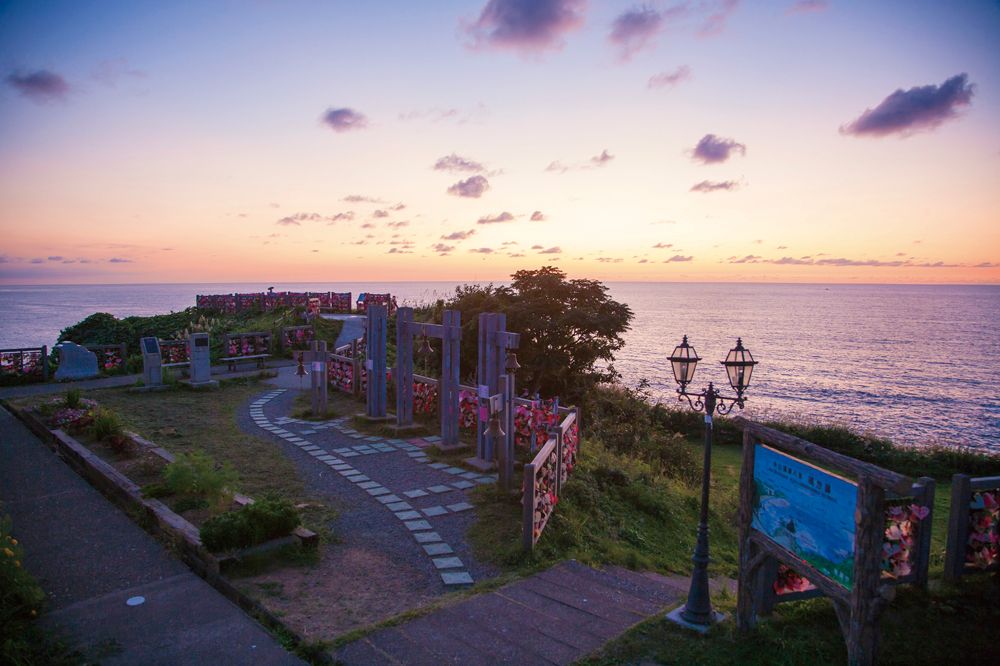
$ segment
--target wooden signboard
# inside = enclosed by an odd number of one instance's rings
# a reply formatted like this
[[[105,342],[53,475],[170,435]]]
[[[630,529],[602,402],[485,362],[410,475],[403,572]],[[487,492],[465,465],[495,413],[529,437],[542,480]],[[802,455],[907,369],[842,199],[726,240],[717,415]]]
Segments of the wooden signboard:
[[[887,497],[913,497],[916,488],[927,488],[902,475],[834,452],[801,439],[738,417],[734,422],[743,429],[743,460],[740,483],[739,539],[740,548],[737,611],[737,626],[740,631],[752,630],[774,602],[773,589],[776,571],[782,565],[807,579],[815,589],[811,596],[822,594],[831,599],[847,646],[849,663],[867,665],[876,662],[880,613],[894,596],[894,584],[915,580],[886,580],[882,573]],[[927,514],[919,548],[915,550],[916,569],[926,571],[930,518]]]

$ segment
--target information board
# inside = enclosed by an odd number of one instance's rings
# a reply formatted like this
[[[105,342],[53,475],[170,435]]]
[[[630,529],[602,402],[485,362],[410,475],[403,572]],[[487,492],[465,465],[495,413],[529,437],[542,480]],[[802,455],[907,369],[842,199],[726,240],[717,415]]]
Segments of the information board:
[[[854,571],[857,492],[857,484],[801,460],[787,455],[758,442],[755,446],[754,481],[754,498],[752,510],[752,527],[846,588],[852,589]]]

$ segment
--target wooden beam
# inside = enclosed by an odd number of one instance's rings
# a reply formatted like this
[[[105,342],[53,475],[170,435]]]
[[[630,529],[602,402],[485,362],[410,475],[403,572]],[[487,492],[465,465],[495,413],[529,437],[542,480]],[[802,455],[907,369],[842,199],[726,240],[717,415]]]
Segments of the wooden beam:
[[[885,489],[891,490],[901,495],[908,495],[914,483],[913,479],[889,470],[835,452],[789,434],[762,425],[741,417],[736,417],[731,420],[738,427],[764,440],[769,445],[786,452],[801,455],[852,474],[857,477],[867,476],[875,483]]]

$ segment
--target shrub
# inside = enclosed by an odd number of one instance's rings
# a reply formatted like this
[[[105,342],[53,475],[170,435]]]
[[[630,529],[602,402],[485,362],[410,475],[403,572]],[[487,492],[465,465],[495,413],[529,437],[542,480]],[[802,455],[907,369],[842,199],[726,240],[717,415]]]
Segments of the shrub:
[[[256,502],[247,505],[236,511],[224,513],[205,522],[200,531],[202,542],[209,550],[215,552],[247,547],[290,534],[300,523],[300,517],[296,508],[288,499],[267,496]]]
[[[78,388],[74,388],[67,391],[65,397],[64,404],[67,408],[74,409],[80,408],[82,403],[81,401],[82,393]]]
[[[164,484],[170,492],[177,495],[203,498],[211,502],[218,501],[231,490],[237,479],[237,473],[227,464],[217,465],[213,459],[203,452],[195,452],[188,454],[180,454],[173,463],[168,464],[164,471]]]
[[[124,438],[124,424],[120,416],[115,412],[111,410],[103,408],[99,408],[95,413],[91,427],[91,433],[96,440],[111,442],[115,440]]]
[[[40,607],[46,597],[43,590],[23,566],[24,553],[21,546],[11,532],[12,525],[9,517],[0,517],[0,664],[68,664],[81,662],[67,648],[45,635],[36,623]]]

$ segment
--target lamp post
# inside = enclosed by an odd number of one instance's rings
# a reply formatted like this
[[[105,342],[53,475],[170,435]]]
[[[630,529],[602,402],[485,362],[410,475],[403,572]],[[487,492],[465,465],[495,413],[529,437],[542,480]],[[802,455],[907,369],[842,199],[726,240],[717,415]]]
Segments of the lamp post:
[[[704,456],[700,516],[696,545],[692,559],[694,566],[686,604],[667,615],[668,619],[701,632],[707,631],[710,626],[722,618],[722,614],[714,612],[711,605],[707,569],[709,562],[708,509],[709,500],[711,452],[714,413],[721,415],[728,414],[734,406],[742,410],[745,404],[743,393],[748,388],[754,367],[757,363],[738,337],[735,346],[721,363],[726,369],[730,385],[736,393],[735,397],[722,395],[710,382],[705,390],[699,393],[689,393],[686,388],[693,379],[697,363],[701,360],[685,335],[669,359],[678,388],[678,400],[686,399],[692,409],[705,413]]]

